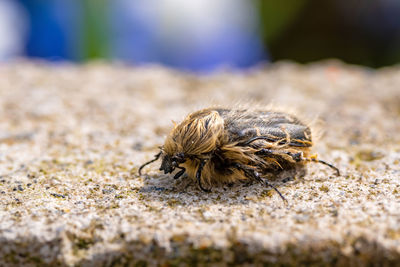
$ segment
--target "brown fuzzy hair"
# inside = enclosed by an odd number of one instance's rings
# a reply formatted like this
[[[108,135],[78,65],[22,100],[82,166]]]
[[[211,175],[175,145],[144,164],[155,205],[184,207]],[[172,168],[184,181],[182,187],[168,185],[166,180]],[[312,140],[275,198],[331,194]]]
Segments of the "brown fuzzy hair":
[[[225,142],[224,137],[224,121],[215,110],[206,109],[195,112],[186,117],[181,123],[175,126],[166,139],[164,145],[164,151],[168,154],[173,154],[180,152],[190,155],[200,155],[211,152],[211,151]]]
[[[270,110],[257,110],[213,108],[209,108],[190,113],[181,123],[176,124],[166,139],[164,145],[154,159],[142,165],[139,170],[139,175],[144,167],[162,157],[161,169],[166,173],[172,173],[176,168],[181,169],[173,177],[178,178],[185,173],[192,179],[196,180],[202,190],[209,191],[201,185],[207,185],[251,179],[264,182],[273,188],[283,197],[276,188],[269,184],[266,178],[276,178],[284,172],[289,171],[293,174],[299,171],[305,175],[304,165],[308,162],[316,162],[324,164],[336,170],[337,174],[340,174],[338,169],[329,163],[319,160],[314,156],[310,156],[310,151],[313,144],[310,128],[295,116],[282,111]]]
[[[192,158],[181,164],[186,170],[189,177],[195,179],[197,170],[200,164],[199,159],[203,157],[209,157],[209,153],[217,149],[223,158],[252,168],[262,172],[262,169],[278,169],[283,168],[277,159],[268,157],[261,157],[256,155],[255,152],[260,149],[249,146],[238,146],[239,140],[233,140],[226,128],[226,124],[236,120],[240,121],[252,111],[239,112],[234,110],[229,111],[229,120],[225,121],[215,108],[208,108],[193,113],[187,116],[180,124],[176,125],[166,139],[163,148],[165,154],[172,155],[179,153],[183,153]],[[228,172],[222,172],[216,171],[216,162],[210,161],[204,167],[201,178],[202,183],[210,185],[222,182],[234,182],[238,180],[245,180],[249,178],[242,171],[237,169],[232,169]],[[272,142],[259,141],[258,143],[264,148],[273,149],[278,149],[284,152],[295,152],[300,149],[306,155],[308,155],[309,147],[299,148],[296,150],[290,148],[290,137],[285,138],[286,143],[280,146],[282,139]],[[289,156],[281,152],[281,156],[290,163],[295,164],[294,160]]]

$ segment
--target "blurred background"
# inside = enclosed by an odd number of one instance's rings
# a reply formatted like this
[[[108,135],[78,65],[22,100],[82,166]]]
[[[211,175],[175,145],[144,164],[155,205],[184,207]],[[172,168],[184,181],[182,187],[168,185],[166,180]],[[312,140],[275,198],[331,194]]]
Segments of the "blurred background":
[[[156,63],[192,71],[210,71],[220,68],[247,68],[263,62],[271,62],[287,59],[302,63],[310,62],[329,58],[337,58],[349,63],[375,67],[392,65],[400,62],[400,0],[377,0],[371,1],[353,0],[205,0],[15,0],[0,0],[0,62],[23,58],[33,58],[54,61],[84,62],[95,59],[103,59],[137,65]]]

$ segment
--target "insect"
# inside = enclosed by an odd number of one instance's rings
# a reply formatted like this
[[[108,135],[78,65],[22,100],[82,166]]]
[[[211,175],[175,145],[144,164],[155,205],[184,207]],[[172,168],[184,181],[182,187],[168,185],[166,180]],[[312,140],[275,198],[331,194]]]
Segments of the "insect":
[[[161,158],[162,160],[159,170],[165,173],[171,173],[176,169],[180,170],[174,175],[175,180],[185,174],[196,181],[201,190],[208,192],[213,184],[224,183],[247,180],[253,180],[262,182],[274,189],[284,201],[285,199],[276,187],[270,184],[266,177],[274,177],[285,171],[301,169],[309,162],[314,162],[324,164],[335,170],[337,175],[341,175],[338,168],[309,154],[313,144],[310,128],[304,124],[296,117],[287,113],[270,110],[236,110],[220,108],[208,108],[189,114],[180,124],[176,124],[167,137],[164,144],[154,159],[143,164],[139,169],[139,176],[145,166]]]

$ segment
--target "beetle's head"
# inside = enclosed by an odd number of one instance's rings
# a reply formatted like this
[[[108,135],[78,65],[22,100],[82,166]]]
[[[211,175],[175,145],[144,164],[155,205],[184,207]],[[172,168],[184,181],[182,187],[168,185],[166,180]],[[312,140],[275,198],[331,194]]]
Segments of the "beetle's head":
[[[161,166],[159,169],[160,171],[164,171],[165,174],[170,173],[171,173],[176,169],[174,168],[179,167],[179,164],[183,163],[186,161],[184,153],[177,153],[173,155],[165,154],[163,156]]]

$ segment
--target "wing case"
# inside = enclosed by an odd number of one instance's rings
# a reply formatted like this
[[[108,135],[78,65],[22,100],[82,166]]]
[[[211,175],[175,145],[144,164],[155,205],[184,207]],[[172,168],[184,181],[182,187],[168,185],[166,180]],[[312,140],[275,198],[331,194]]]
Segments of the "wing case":
[[[298,119],[292,115],[283,112],[269,111],[251,111],[239,110],[217,109],[216,110],[224,120],[225,131],[227,131],[231,141],[245,142],[253,138],[259,137],[270,142],[277,142],[282,145],[286,143],[290,146],[303,147],[312,147],[312,142],[311,131],[309,127],[305,125]]]

